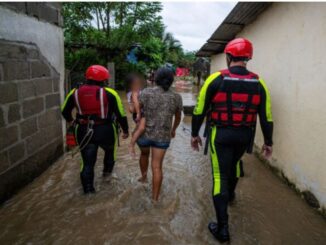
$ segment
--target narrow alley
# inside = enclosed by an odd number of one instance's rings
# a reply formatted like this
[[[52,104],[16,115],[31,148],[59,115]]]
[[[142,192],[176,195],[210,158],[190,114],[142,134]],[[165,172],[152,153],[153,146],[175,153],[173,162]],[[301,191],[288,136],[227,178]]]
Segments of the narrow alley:
[[[164,162],[165,173],[161,201],[158,205],[151,204],[151,184],[140,184],[137,180],[139,173],[137,160],[132,159],[128,153],[128,141],[121,140],[121,145],[118,150],[118,159],[115,170],[117,178],[103,179],[101,175],[103,154],[97,160],[95,184],[98,191],[95,195],[83,196],[79,179],[80,157],[78,152],[74,157],[68,152],[44,173],[6,203],[0,210],[0,244],[7,244],[156,244],[217,244],[207,229],[207,223],[215,219],[211,195],[211,169],[208,157],[192,151],[189,143],[190,135],[190,118],[185,116]],[[236,201],[230,208],[230,230],[233,235],[231,244],[326,244],[326,224],[325,220],[253,155],[245,155],[244,160],[245,177],[241,179],[237,191]],[[182,92],[186,105],[194,96],[189,92]]]

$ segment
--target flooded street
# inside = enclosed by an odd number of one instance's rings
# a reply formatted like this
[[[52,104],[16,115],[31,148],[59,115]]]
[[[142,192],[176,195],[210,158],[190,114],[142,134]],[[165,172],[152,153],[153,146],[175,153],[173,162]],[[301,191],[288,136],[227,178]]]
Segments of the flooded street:
[[[208,156],[192,151],[189,143],[190,137],[190,117],[184,117],[164,161],[164,174],[161,201],[154,205],[151,201],[151,184],[141,184],[136,180],[140,175],[137,160],[131,158],[128,153],[128,141],[121,140],[115,170],[117,178],[105,179],[101,177],[103,155],[101,151],[97,161],[95,183],[97,194],[88,196],[83,196],[79,178],[80,154],[73,156],[68,152],[38,178],[3,205],[0,209],[0,244],[104,244],[109,245],[140,244],[144,245],[173,244],[217,244],[207,229],[208,222],[215,219],[211,194],[212,184],[211,169]],[[240,180],[237,191],[236,201],[230,208],[230,228],[232,244],[326,244],[326,221],[307,205],[301,198],[252,155],[246,155],[244,159],[245,177]],[[175,90],[181,93],[185,100],[185,105],[194,99],[193,89],[179,89]]]

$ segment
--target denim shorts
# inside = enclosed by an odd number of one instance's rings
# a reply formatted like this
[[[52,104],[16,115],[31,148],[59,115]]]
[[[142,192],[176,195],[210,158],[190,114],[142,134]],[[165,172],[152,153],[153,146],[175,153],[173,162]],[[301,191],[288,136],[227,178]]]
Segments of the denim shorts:
[[[170,144],[170,142],[159,142],[145,138],[146,137],[140,137],[137,141],[138,146],[141,147],[152,147],[166,150],[167,149],[169,148]]]

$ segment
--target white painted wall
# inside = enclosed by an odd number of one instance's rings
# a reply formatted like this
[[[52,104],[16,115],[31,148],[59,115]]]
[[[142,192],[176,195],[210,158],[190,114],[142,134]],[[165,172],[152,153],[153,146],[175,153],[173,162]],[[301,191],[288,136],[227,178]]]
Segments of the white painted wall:
[[[286,176],[302,191],[309,190],[315,194],[322,206],[326,209],[326,93],[326,3],[275,3],[264,12],[250,25],[245,28],[238,36],[248,38],[254,44],[254,55],[253,60],[249,62],[249,69],[259,74],[266,81],[271,93],[274,122],[274,160],[272,164],[283,171]],[[211,73],[225,67],[225,58],[223,54],[212,56]],[[261,146],[263,142],[262,133],[258,130],[256,144]]]
[[[217,54],[219,55],[215,55],[211,57],[210,70],[211,73],[214,73],[218,71],[219,70],[227,68],[225,55],[223,54]]]

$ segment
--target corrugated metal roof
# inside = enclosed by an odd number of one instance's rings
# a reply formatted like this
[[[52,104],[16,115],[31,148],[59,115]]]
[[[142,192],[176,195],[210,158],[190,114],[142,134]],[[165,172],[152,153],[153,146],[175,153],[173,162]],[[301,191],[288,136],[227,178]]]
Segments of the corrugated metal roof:
[[[196,54],[196,56],[207,57],[219,53],[223,52],[225,46],[227,42],[231,40],[247,25],[254,21],[265,9],[269,7],[273,3],[267,2],[239,2],[232,10],[212,35]]]

